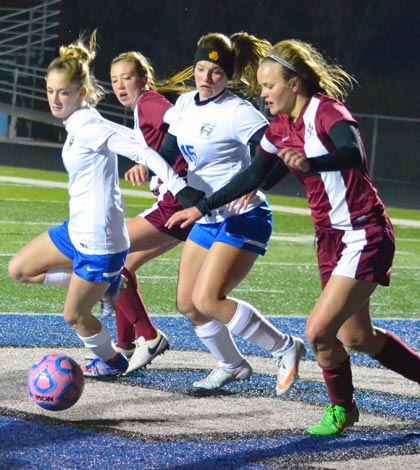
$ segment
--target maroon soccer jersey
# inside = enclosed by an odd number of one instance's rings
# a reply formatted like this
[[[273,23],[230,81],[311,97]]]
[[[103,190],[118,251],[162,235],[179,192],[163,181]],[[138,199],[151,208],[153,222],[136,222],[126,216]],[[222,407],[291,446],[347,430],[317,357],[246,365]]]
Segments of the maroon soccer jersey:
[[[135,126],[141,130],[147,144],[156,151],[160,148],[169,126],[163,121],[165,113],[174,105],[159,93],[153,90],[149,90],[140,97],[137,102],[135,112]],[[186,177],[187,173],[187,164],[181,154],[180,154],[173,167],[175,172],[182,177]]]
[[[168,126],[164,121],[165,113],[174,105],[163,96],[154,90],[149,90],[141,96],[137,102],[135,112],[135,126],[139,128],[143,134],[147,144],[152,148],[158,150],[163,142]],[[171,215],[183,208],[176,198],[169,191],[160,195],[158,201],[149,209],[140,214],[160,231],[168,234],[180,240],[185,241],[191,228],[182,229],[178,226],[171,229],[165,228],[165,223]],[[185,178],[187,175],[187,164],[182,155],[180,154],[173,167],[174,171],[180,176]]]
[[[365,150],[362,168],[355,168],[339,171],[333,171],[305,174],[298,171],[290,170],[306,189],[311,216],[316,227],[326,228],[330,227],[342,230],[350,230],[369,219],[375,220],[384,217],[384,206],[377,193],[368,174]],[[304,106],[296,122],[291,122],[287,115],[280,115],[272,121],[261,143],[261,152],[267,154],[277,154],[279,149],[288,148],[294,149],[305,154],[307,158],[312,158],[326,154],[335,150],[335,146],[329,136],[330,129],[341,120],[357,124],[355,120],[347,109],[341,102],[321,94],[315,94]]]
[[[148,146],[157,151],[160,147],[165,136],[168,126],[163,120],[165,113],[174,105],[161,94],[153,90],[149,90],[140,97],[137,102],[135,112],[136,113],[135,118],[136,127],[140,128]]]

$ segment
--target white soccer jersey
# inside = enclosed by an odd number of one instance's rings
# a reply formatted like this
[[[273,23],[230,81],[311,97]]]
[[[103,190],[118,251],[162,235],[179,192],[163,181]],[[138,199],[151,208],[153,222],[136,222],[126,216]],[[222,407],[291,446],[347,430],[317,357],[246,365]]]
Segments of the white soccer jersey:
[[[248,102],[227,91],[214,100],[201,104],[193,99],[198,92],[195,91],[181,95],[178,99],[175,106],[176,114],[171,123],[169,132],[177,137],[178,145],[188,164],[188,184],[193,187],[204,191],[207,197],[225,185],[237,174],[249,166],[251,158],[248,141],[256,131],[265,126],[267,122],[263,115]],[[198,223],[212,223],[219,222],[236,213],[229,212],[225,206],[212,212],[212,216],[204,216]],[[258,192],[245,211],[249,211],[260,205],[264,198],[263,193]]]
[[[143,142],[139,142],[130,137],[124,130],[106,120],[94,108],[82,108],[73,113],[64,123],[68,135],[62,151],[63,163],[69,175],[69,191],[70,199],[69,232],[72,242],[79,251],[88,254],[111,254],[126,250],[129,246],[129,239],[124,220],[124,207],[119,186],[117,154],[128,157],[137,163],[143,163],[167,182],[170,188],[175,194],[186,185],[161,158],[158,154],[151,149]]]

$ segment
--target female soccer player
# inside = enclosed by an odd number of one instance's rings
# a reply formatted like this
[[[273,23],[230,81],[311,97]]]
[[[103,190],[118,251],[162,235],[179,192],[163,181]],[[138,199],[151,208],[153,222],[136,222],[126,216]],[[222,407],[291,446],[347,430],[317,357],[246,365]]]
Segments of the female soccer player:
[[[303,341],[280,332],[251,305],[228,295],[248,274],[259,255],[265,254],[272,229],[272,214],[262,192],[258,191],[252,195],[245,209],[222,207],[205,215],[193,227],[184,246],[180,261],[177,296],[177,309],[190,320],[197,335],[219,361],[219,367],[208,376],[193,385],[198,389],[216,389],[232,381],[248,379],[252,372],[251,366],[238,351],[231,335],[237,335],[271,353],[278,368],[276,392],[280,396],[288,391],[297,378],[299,361],[305,353]],[[194,60],[194,75],[197,91],[184,94],[177,100],[175,107],[177,115],[173,119],[160,152],[164,157],[169,149],[180,148],[188,165],[188,183],[204,191],[208,197],[223,186],[250,163],[250,144],[258,144],[267,126],[267,120],[250,103],[227,90],[228,82],[233,79],[248,85],[248,91],[256,89],[255,71],[259,59],[272,45],[246,33],[238,33],[229,38],[219,33],[210,33],[199,40]]]
[[[355,401],[348,348],[367,354],[384,366],[420,384],[420,356],[392,333],[373,326],[370,319],[369,300],[378,284],[386,286],[390,284],[390,273],[395,249],[393,230],[382,202],[368,174],[366,156],[357,123],[343,103],[353,82],[353,78],[337,65],[328,63],[322,55],[309,44],[295,40],[287,40],[277,43],[258,68],[258,81],[261,87],[261,94],[271,114],[275,116],[263,138],[257,155],[251,166],[220,191],[192,208],[173,216],[167,226],[184,221],[180,226],[185,226],[212,210],[258,187],[274,167],[279,179],[290,171],[304,185],[316,233],[318,249],[317,253],[322,292],[307,322],[306,336],[323,374],[329,395],[330,403],[321,422],[309,428],[308,433],[317,436],[331,436],[339,433],[359,420],[359,412]]]
[[[39,283],[69,287],[63,311],[64,319],[73,326],[82,341],[97,357],[84,371],[85,376],[117,375],[126,371],[128,362],[124,355],[116,350],[108,330],[92,313],[92,308],[101,298],[109,286],[117,287],[129,246],[129,240],[124,218],[124,212],[118,180],[117,154],[125,156],[138,163],[143,163],[168,184],[168,188],[182,199],[190,192],[184,180],[176,175],[163,159],[143,142],[128,138],[123,128],[106,121],[94,108],[103,94],[88,66],[95,56],[96,44],[96,31],[90,37],[89,46],[85,45],[82,38],[69,46],[60,48],[60,56],[51,62],[47,70],[46,81],[48,101],[52,115],[62,120],[68,134],[62,153],[63,163],[69,175],[69,221],[42,234],[17,253],[9,264],[9,274],[19,282]]]
[[[152,207],[127,222],[127,226],[130,242],[130,251],[121,274],[125,279],[125,285],[118,296],[105,295],[102,301],[103,317],[111,315],[115,306],[116,313],[117,347],[129,360],[128,373],[144,367],[169,347],[168,339],[161,331],[157,330],[150,318],[140,292],[135,273],[142,265],[173,248],[186,239],[191,228],[182,229],[175,227],[169,230],[164,225],[168,217],[183,207],[162,182],[156,177],[152,177],[154,193],[158,193],[158,200]],[[175,95],[187,90],[176,84],[182,77],[173,77],[170,82],[160,83],[155,80],[153,69],[148,60],[139,52],[131,51],[120,54],[112,61],[110,73],[112,88],[117,98],[122,105],[134,111],[134,131],[141,141],[145,140],[148,146],[158,151],[169,125],[173,105],[163,94]],[[141,165],[137,165],[126,173],[125,178],[135,184],[141,184],[148,180],[148,171]],[[179,153],[173,166],[175,172],[182,177],[186,177],[186,162]]]

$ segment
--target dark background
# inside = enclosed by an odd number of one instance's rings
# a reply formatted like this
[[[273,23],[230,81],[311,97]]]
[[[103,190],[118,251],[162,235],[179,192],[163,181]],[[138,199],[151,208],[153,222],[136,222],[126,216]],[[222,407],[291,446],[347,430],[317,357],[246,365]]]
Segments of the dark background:
[[[419,99],[420,55],[419,51],[420,33],[420,3],[416,0],[217,0],[204,2],[199,0],[63,0],[57,5],[61,12],[58,45],[71,43],[82,32],[89,32],[98,27],[98,41],[100,48],[94,64],[97,78],[108,81],[109,65],[113,57],[126,50],[139,50],[151,60],[159,79],[166,78],[191,64],[197,40],[204,34],[215,31],[229,35],[239,31],[246,31],[274,43],[287,38],[296,38],[311,42],[329,57],[337,61],[349,72],[356,76],[360,86],[353,91],[347,102],[353,112],[408,117],[419,117]]]
[[[418,209],[420,205],[420,138],[419,94],[420,60],[420,0],[217,0],[205,2],[200,0],[62,0],[50,6],[48,11],[59,10],[58,15],[50,18],[58,23],[50,32],[59,36],[47,42],[48,48],[45,54],[33,55],[32,64],[45,70],[51,60],[58,56],[58,46],[70,44],[83,33],[89,34],[97,27],[99,49],[94,65],[97,78],[109,82],[109,66],[114,56],[129,50],[139,50],[150,59],[156,71],[157,78],[162,80],[191,65],[197,41],[202,35],[216,31],[229,35],[243,30],[274,43],[287,38],[295,38],[310,42],[356,77],[360,84],[349,96],[347,104],[358,121],[366,148],[371,176],[386,205]],[[12,145],[2,157],[8,154],[12,162],[37,167],[52,161],[58,164],[57,149],[33,148],[29,162],[26,146]],[[303,196],[302,189],[293,178],[287,178],[273,190],[286,194]],[[0,7],[18,9],[44,5],[40,0],[0,0]],[[111,91],[100,105],[118,104]],[[41,139],[45,139],[42,128],[32,126],[31,133]],[[63,137],[61,127],[57,129],[59,142]],[[121,173],[126,169],[121,158]],[[52,132],[50,126],[45,132]]]

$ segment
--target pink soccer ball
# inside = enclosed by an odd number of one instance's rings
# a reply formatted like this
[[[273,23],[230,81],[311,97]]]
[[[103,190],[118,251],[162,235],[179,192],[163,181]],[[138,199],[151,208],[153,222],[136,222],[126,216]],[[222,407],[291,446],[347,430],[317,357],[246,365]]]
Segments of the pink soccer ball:
[[[79,399],[84,389],[84,377],[80,366],[71,358],[67,356],[55,354],[50,354],[44,356],[33,365],[28,374],[28,387],[30,396],[35,403],[42,408],[49,411],[59,411],[67,409],[73,406]]]

